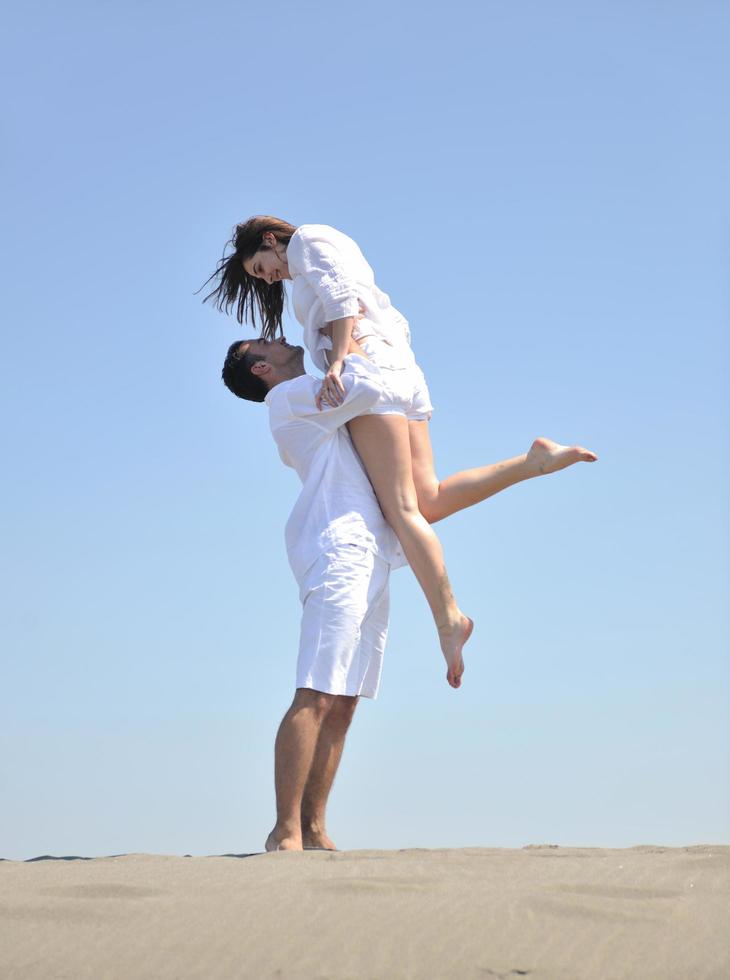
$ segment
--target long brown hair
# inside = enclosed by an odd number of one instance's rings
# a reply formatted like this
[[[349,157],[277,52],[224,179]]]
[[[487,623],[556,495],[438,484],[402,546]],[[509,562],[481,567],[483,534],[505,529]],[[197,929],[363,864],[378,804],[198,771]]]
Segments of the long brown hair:
[[[282,330],[282,318],[285,294],[283,281],[278,281],[270,284],[261,278],[250,276],[243,267],[243,261],[250,258],[259,250],[271,250],[261,241],[265,232],[273,232],[278,244],[287,246],[297,227],[274,216],[255,216],[236,226],[231,238],[224,248],[224,253],[214,272],[200,289],[204,288],[212,281],[217,283],[216,287],[204,297],[203,302],[212,299],[217,309],[229,314],[235,307],[237,321],[242,324],[248,318],[256,329],[257,314],[261,320],[263,338],[273,340]],[[234,250],[232,254],[224,254],[230,245]]]

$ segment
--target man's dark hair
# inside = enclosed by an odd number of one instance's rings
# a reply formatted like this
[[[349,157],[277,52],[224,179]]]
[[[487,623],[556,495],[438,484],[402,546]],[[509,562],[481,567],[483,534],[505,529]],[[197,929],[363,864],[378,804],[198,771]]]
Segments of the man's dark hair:
[[[222,371],[222,379],[227,388],[238,397],[255,402],[263,402],[269,389],[265,381],[251,372],[252,365],[267,358],[260,355],[255,356],[249,353],[249,347],[242,353],[239,348],[246,342],[240,340],[233,343],[228,350]]]

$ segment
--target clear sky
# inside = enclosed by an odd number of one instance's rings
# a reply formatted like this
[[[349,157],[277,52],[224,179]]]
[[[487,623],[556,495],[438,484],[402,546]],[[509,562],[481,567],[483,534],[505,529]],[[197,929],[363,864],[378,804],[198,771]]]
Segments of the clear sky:
[[[258,852],[274,822],[273,739],[293,693],[300,609],[283,545],[283,527],[299,485],[278,460],[263,407],[238,401],[220,384],[220,367],[229,342],[253,334],[193,295],[211,272],[235,223],[259,212],[334,225],[357,240],[396,306],[405,313],[436,408],[431,428],[439,475],[522,453],[537,434],[589,446],[601,460],[519,486],[438,526],[458,603],[476,620],[461,690],[449,689],[426,604],[408,568],[393,574],[391,630],[379,699],[359,704],[330,804],[329,831],[340,848],[676,844],[730,841],[728,616],[728,303],[730,8],[723,2],[387,3],[41,3],[10,0],[0,45],[3,85],[3,507],[0,855]],[[290,313],[286,337],[302,336]]]

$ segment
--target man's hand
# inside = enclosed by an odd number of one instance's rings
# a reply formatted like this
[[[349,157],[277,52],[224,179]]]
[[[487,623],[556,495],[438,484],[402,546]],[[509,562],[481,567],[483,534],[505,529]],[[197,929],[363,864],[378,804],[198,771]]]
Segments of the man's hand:
[[[316,406],[321,411],[324,404],[334,407],[344,402],[345,390],[340,377],[343,365],[343,360],[336,360],[331,363],[328,371],[323,380],[322,386],[315,399]]]

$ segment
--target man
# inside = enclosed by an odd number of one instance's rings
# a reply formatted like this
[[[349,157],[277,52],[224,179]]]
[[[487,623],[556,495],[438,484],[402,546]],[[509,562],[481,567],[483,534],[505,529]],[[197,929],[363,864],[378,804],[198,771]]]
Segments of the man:
[[[223,382],[239,397],[268,404],[271,428],[283,462],[295,468],[304,485],[284,531],[288,557],[299,587],[303,609],[294,701],[281,722],[275,745],[275,774],[277,821],[266,842],[266,850],[337,849],[325,831],[325,808],[359,696],[377,698],[388,626],[390,569],[406,564],[397,539],[384,518],[362,464],[351,443],[345,423],[376,403],[380,391],[377,367],[358,355],[346,357],[342,377],[345,393],[342,403],[317,408],[314,401],[322,382],[304,373],[303,349],[280,340],[236,342],[229,349],[223,369]]]
[[[238,397],[268,404],[271,429],[284,463],[295,468],[304,485],[286,525],[285,537],[289,561],[298,583],[303,610],[294,699],[279,728],[274,749],[277,821],[266,842],[266,850],[336,849],[325,830],[325,808],[359,696],[377,698],[388,626],[389,573],[406,562],[397,539],[385,520],[363,466],[349,438],[346,423],[376,403],[380,389],[379,370],[368,360],[355,354],[346,357],[341,378],[345,391],[340,403],[315,402],[322,382],[304,373],[303,349],[279,340],[236,341],[229,349],[223,369],[224,384]],[[594,461],[597,455],[578,446],[565,446],[539,437],[526,454],[494,464],[458,473],[439,484],[459,491],[460,505],[431,520],[473,504],[524,480],[563,469],[581,460]]]

